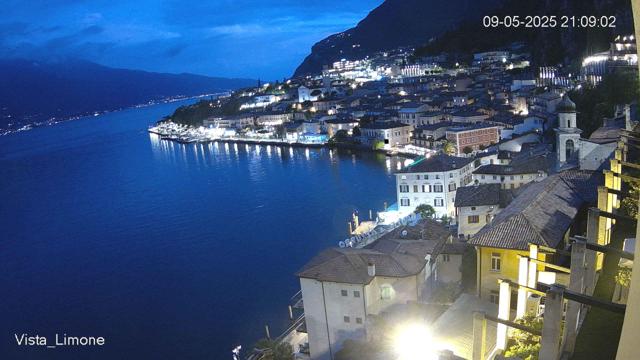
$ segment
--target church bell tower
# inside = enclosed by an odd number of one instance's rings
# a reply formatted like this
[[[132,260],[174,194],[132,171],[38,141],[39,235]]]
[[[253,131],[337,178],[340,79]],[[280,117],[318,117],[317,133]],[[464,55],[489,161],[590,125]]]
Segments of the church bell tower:
[[[555,130],[556,134],[556,149],[557,153],[558,167],[562,167],[568,164],[576,164],[579,160],[582,130],[577,127],[576,104],[566,95],[564,95],[562,101],[557,105],[556,110],[558,114],[558,126]]]

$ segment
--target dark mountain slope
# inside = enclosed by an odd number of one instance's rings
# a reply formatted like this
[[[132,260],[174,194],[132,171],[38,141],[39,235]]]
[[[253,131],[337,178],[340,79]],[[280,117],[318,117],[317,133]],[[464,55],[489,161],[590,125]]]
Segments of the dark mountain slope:
[[[444,52],[458,54],[486,51],[509,45],[514,42],[528,43],[535,65],[546,65],[560,63],[575,63],[580,61],[583,56],[607,49],[615,34],[629,34],[633,32],[633,22],[630,1],[626,0],[538,0],[534,1],[516,0],[507,0],[493,13],[501,17],[505,15],[518,15],[522,20],[528,15],[556,15],[559,22],[562,16],[616,16],[615,28],[596,27],[592,28],[563,28],[559,27],[542,29],[538,28],[484,28],[480,22],[468,22],[440,36],[434,41],[416,50],[416,56],[429,55]]]
[[[168,74],[111,68],[84,61],[62,61],[50,63],[22,60],[0,60],[0,125],[0,129],[16,128],[25,125],[45,121],[54,117],[60,119],[96,112],[113,110],[176,96],[191,96],[224,91],[257,84],[256,80],[216,78],[189,74]]]
[[[472,19],[479,19],[497,6],[499,0],[450,0],[446,1],[438,0],[387,0],[378,7],[372,11],[355,27],[340,33],[329,36],[314,45],[311,53],[297,69],[294,75],[301,75],[320,71],[323,65],[329,64],[342,58],[361,58],[372,52],[404,46],[409,46],[425,44],[431,38],[453,29],[463,20]]]

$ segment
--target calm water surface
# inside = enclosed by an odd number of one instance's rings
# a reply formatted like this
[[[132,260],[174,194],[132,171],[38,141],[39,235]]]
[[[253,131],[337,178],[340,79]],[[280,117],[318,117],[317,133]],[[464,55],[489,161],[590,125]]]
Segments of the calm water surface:
[[[263,334],[264,323],[271,326],[273,335],[287,327],[287,301],[299,288],[294,273],[318,251],[346,237],[347,219],[354,208],[366,213],[394,199],[394,182],[391,174],[396,162],[374,154],[237,145],[182,145],[161,141],[145,132],[148,125],[179,106],[180,102],[118,112],[0,137],[0,359],[230,359],[230,349],[241,343],[246,349]],[[51,344],[55,333],[83,336],[105,336],[107,344],[99,349],[17,347],[13,334],[47,335]]]

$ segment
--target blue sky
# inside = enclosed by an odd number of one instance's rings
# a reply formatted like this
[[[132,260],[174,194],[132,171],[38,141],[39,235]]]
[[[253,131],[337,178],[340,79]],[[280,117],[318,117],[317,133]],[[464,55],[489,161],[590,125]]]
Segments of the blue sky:
[[[352,27],[384,0],[325,0],[321,1],[287,0],[220,0],[186,1],[175,0],[161,1],[139,0],[122,1],[110,0],[73,1],[61,0],[3,0],[3,14],[0,18],[0,58],[56,59],[69,57],[93,61],[109,66],[175,73],[188,72],[215,76],[260,78],[271,80],[291,75],[295,68],[310,51],[312,44],[326,36]]]

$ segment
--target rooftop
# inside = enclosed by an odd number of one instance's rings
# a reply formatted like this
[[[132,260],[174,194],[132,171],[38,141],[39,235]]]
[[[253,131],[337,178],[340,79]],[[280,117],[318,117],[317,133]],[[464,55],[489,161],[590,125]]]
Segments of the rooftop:
[[[459,169],[469,164],[475,160],[471,158],[450,156],[442,154],[439,154],[434,156],[417,161],[399,171],[399,173],[414,173],[437,172],[449,171]]]
[[[501,184],[483,184],[479,185],[476,185],[461,187],[457,189],[455,200],[455,206],[458,207],[481,206],[496,206],[505,207],[512,200],[512,192],[501,188]]]
[[[300,277],[333,282],[355,284],[367,284],[374,278],[368,275],[368,263],[374,263],[376,276],[395,277],[401,277],[414,276],[422,271],[427,263],[426,259],[427,255],[437,256],[443,248],[450,235],[449,231],[443,224],[431,219],[422,219],[414,226],[408,225],[402,226],[383,236],[365,248],[330,248],[323,251],[306,264],[296,275]]]
[[[364,125],[361,126],[362,129],[390,129],[404,127],[411,126],[406,124],[405,124],[395,121],[386,121],[384,122],[375,122]]]
[[[546,156],[542,155],[540,156],[528,157],[514,161],[510,164],[505,165],[493,164],[489,164],[481,166],[472,173],[476,174],[503,175],[526,174],[532,174],[541,171],[548,172],[551,165],[551,160]]]
[[[602,183],[601,174],[589,171],[569,170],[551,176],[540,182],[530,184],[514,201],[498,214],[492,222],[484,227],[469,240],[469,244],[486,247],[525,250],[529,248],[530,243],[556,248],[564,239],[565,234],[572,224],[579,211],[583,206],[595,203],[598,184]]]

